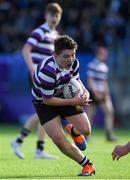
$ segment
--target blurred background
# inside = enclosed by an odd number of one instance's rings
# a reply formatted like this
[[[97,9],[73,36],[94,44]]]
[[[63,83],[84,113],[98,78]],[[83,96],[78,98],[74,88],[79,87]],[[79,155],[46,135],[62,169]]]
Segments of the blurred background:
[[[62,34],[67,34],[74,38],[78,42],[79,46],[77,56],[80,62],[80,67],[81,79],[87,87],[86,76],[86,69],[87,63],[91,61],[94,56],[95,48],[101,45],[106,46],[109,50],[109,57],[107,62],[109,67],[109,80],[112,98],[115,109],[115,125],[118,127],[126,127],[130,125],[130,1],[128,0],[56,0],[63,8],[63,15],[58,31]],[[31,101],[31,96],[28,85],[28,70],[22,57],[21,50],[32,30],[44,22],[44,10],[46,5],[50,2],[54,2],[55,1],[43,0],[14,0],[8,1],[4,0],[0,0],[0,123],[24,123],[29,115],[34,111]],[[99,108],[96,115],[95,126],[98,127],[103,127],[103,114]]]

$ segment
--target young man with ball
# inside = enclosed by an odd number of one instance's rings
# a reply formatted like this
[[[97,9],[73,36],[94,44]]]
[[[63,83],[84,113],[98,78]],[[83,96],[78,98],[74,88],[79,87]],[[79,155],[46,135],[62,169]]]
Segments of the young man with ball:
[[[89,136],[91,132],[91,127],[87,116],[82,107],[89,104],[89,93],[82,84],[80,80],[79,73],[78,68],[79,70],[79,63],[75,56],[77,48],[77,44],[71,37],[64,35],[66,36],[61,36],[54,41],[54,55],[51,57],[41,62],[38,66],[35,72],[33,86],[32,91],[33,99],[33,103],[41,124],[49,136],[56,145],[64,154],[78,163],[82,166],[82,172],[77,175],[83,176],[87,176],[95,174],[95,170],[94,166],[90,161],[88,157],[83,154],[80,150],[79,144],[74,143],[78,146],[73,145],[66,137],[62,128],[61,121],[61,117],[65,117],[70,123],[70,126],[68,131],[72,137],[74,141],[78,138],[81,138],[82,143],[85,143],[85,139],[84,136]],[[78,80],[83,88],[83,95],[81,96],[79,92],[73,97],[68,99],[64,99],[62,90],[65,85],[72,79],[70,78],[74,78]],[[81,106],[81,108],[76,108],[76,106]]]

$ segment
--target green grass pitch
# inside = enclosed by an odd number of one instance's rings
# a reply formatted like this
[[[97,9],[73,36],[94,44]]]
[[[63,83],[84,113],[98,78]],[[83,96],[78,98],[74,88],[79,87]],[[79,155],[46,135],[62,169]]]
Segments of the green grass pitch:
[[[46,142],[46,150],[51,153],[59,156],[59,160],[46,160],[44,159],[40,160],[36,160],[33,158],[35,150],[36,142],[36,133],[34,132],[26,139],[23,145],[23,150],[25,154],[25,158],[26,159],[22,160],[15,156],[10,146],[10,143],[16,136],[19,133],[20,127],[5,125],[0,125],[0,179],[130,179],[130,154],[122,158],[117,162],[113,162],[111,157],[111,153],[113,148],[116,144],[122,144],[127,142],[130,138],[130,132],[127,130],[116,130],[116,134],[120,137],[119,141],[116,143],[109,143],[105,141],[104,132],[103,130],[99,130],[93,129],[92,132],[92,142],[88,142],[88,146],[86,151],[84,152],[91,160],[95,164],[96,170],[96,175],[88,177],[78,177],[77,174],[81,169],[79,165],[72,160],[71,160],[60,152],[57,147],[53,144],[51,140],[47,137]],[[67,136],[71,142],[71,138]]]

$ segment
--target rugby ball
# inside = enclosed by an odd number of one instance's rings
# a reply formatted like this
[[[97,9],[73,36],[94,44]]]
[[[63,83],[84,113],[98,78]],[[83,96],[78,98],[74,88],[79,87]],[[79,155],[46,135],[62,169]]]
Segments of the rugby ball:
[[[65,99],[69,99],[75,96],[78,91],[80,90],[80,95],[84,94],[83,93],[83,89],[81,85],[78,81],[79,80],[77,80],[73,78],[68,82],[70,83],[66,83],[68,84],[64,86],[63,91],[63,95]]]

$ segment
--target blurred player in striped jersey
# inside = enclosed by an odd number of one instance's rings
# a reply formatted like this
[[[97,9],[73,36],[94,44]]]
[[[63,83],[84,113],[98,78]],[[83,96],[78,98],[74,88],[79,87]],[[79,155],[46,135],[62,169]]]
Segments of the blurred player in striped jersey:
[[[45,13],[45,17],[46,21],[45,23],[41,25],[33,31],[32,31],[31,35],[27,40],[26,44],[25,44],[22,52],[23,52],[24,59],[27,65],[30,72],[30,87],[32,87],[32,82],[35,69],[39,63],[43,60],[44,60],[53,54],[54,50],[54,41],[58,35],[56,28],[58,25],[61,19],[62,13],[62,9],[59,4],[55,3],[49,3],[46,8]],[[24,158],[24,155],[21,149],[21,146],[25,138],[28,136],[32,129],[38,127],[38,134],[37,147],[35,155],[35,158],[39,159],[42,158],[50,159],[54,159],[57,157],[47,153],[44,149],[45,137],[45,132],[43,127],[39,124],[39,120],[37,115],[33,114],[27,121],[23,128],[22,128],[20,133],[15,140],[11,142],[11,145],[16,155],[21,158]]]
[[[88,89],[89,89],[92,101],[88,113],[89,118],[91,122],[91,124],[95,113],[96,107],[96,106],[100,105],[103,110],[105,115],[105,121],[106,139],[109,141],[114,141],[118,139],[113,135],[113,120],[114,122],[113,113],[113,107],[109,90],[108,79],[107,75],[108,73],[108,68],[106,62],[106,60],[108,56],[108,51],[107,49],[103,47],[100,47],[97,49],[96,58],[89,63],[87,69],[87,75]]]

